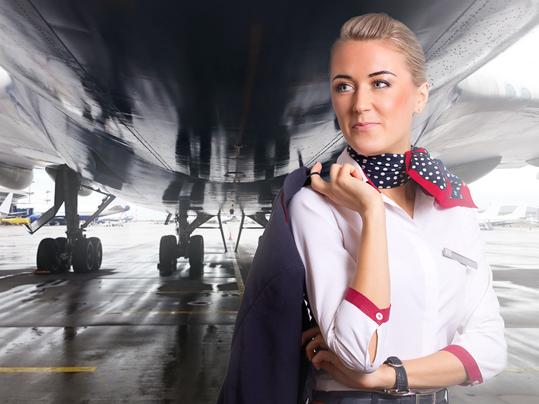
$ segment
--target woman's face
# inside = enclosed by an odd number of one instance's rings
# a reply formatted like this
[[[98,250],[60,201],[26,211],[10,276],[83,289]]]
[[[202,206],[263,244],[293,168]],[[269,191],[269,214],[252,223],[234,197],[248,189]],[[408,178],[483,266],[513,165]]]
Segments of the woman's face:
[[[413,113],[421,111],[428,98],[428,84],[425,83],[418,87],[414,84],[404,55],[397,50],[390,42],[383,40],[369,40],[363,41],[348,40],[340,41],[335,46],[331,60],[330,72],[332,104],[346,141],[354,150],[364,155],[375,155],[383,153],[403,153],[410,148],[411,128]]]

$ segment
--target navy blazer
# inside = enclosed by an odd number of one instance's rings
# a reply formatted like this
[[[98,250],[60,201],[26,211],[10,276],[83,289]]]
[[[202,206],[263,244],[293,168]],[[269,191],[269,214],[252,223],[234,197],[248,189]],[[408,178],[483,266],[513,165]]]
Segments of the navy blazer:
[[[247,279],[244,293],[236,321],[231,347],[228,371],[218,399],[218,404],[293,404],[305,401],[304,389],[307,373],[313,367],[307,359],[301,344],[302,331],[316,325],[309,317],[305,288],[305,269],[294,240],[288,214],[288,205],[294,194],[310,181],[309,168],[303,166],[288,174],[280,191],[274,201],[271,216],[256,251]]]

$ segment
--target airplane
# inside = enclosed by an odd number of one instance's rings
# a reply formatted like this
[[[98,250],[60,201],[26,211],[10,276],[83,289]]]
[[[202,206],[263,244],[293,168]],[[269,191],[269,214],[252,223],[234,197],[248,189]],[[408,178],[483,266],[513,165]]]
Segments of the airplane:
[[[100,219],[95,223],[98,224],[103,224],[106,226],[122,226],[126,223],[130,222],[134,220],[134,217],[129,215],[125,215],[127,216],[117,217],[113,217]]]
[[[104,222],[106,217],[121,215],[131,209],[129,205],[122,206],[120,205],[116,205],[94,217],[92,213],[88,214],[83,214],[79,215],[79,220],[96,223]],[[55,226],[58,225],[66,225],[66,215],[57,215],[50,219],[47,224]],[[43,214],[32,214],[27,217],[31,223],[40,219]],[[117,221],[120,218],[116,218]]]
[[[0,185],[19,190],[31,183],[33,167],[44,167],[55,181],[54,205],[28,228],[32,234],[52,219],[65,203],[67,237],[41,240],[37,253],[37,267],[53,272],[98,270],[102,259],[101,240],[84,234],[89,222],[79,223],[77,195],[93,191],[103,193],[103,199],[93,216],[97,216],[118,196],[135,204],[168,212],[166,223],[175,221],[177,232],[160,238],[158,270],[161,276],[171,275],[180,257],[188,258],[193,277],[203,274],[204,239],[191,233],[216,216],[225,252],[227,248],[221,220],[222,212],[242,214],[236,248],[247,216],[264,228],[285,176],[298,167],[332,162],[346,145],[331,106],[328,75],[329,50],[343,23],[350,17],[368,12],[384,12],[404,22],[416,33],[425,50],[431,91],[428,105],[413,124],[413,143],[425,147],[468,183],[499,167],[539,164],[539,153],[531,146],[539,113],[536,97],[520,97],[506,91],[484,94],[475,82],[465,81],[538,25],[539,4],[524,0],[505,2],[483,0],[353,1],[327,2],[312,0],[257,2],[239,0],[230,2],[132,1],[0,0]]]
[[[3,218],[8,216],[11,210],[11,208],[13,197],[13,193],[9,193],[0,206],[0,218]]]
[[[510,226],[515,224],[524,223],[532,224],[530,223],[526,215],[527,205],[517,205],[510,213],[500,214],[501,206],[496,203],[488,208],[483,212],[479,213],[478,218],[480,226],[485,229],[490,230],[495,226]]]
[[[9,192],[6,197],[0,206],[0,224],[7,224],[14,225],[29,224],[31,219],[28,219],[29,214],[33,212],[33,208],[22,209],[18,209],[14,206],[16,199],[20,199],[23,195],[19,194],[15,195],[13,192]]]

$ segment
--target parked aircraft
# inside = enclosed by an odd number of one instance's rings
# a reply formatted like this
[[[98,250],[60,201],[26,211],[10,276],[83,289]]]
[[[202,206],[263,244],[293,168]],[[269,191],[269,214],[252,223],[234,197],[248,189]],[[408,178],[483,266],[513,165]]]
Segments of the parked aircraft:
[[[78,223],[77,194],[91,190],[105,194],[93,217],[102,212],[116,195],[140,205],[169,212],[167,222],[175,220],[178,234],[165,236],[160,240],[158,269],[162,275],[169,275],[176,267],[177,257],[188,257],[193,275],[201,275],[205,248],[202,236],[190,234],[212,217],[217,217],[225,249],[221,212],[241,214],[240,231],[247,215],[263,227],[285,176],[295,168],[334,160],[345,144],[331,107],[328,77],[328,54],[343,22],[354,15],[382,10],[408,24],[417,34],[426,52],[431,93],[428,106],[414,123],[413,143],[426,147],[468,183],[497,167],[539,164],[539,155],[534,145],[539,114],[536,99],[502,91],[485,93],[463,81],[530,31],[539,21],[539,5],[536,1],[436,0],[359,2],[344,0],[337,3],[312,0],[257,2],[241,0],[224,2],[142,1],[0,0],[0,184],[20,190],[32,181],[32,168],[46,166],[56,185],[53,207],[28,227],[32,233],[54,218],[64,203],[68,237],[42,240],[37,253],[37,266],[54,272],[72,268],[80,273],[100,268],[102,242],[84,234],[89,221]],[[189,223],[188,212],[197,214]]]
[[[3,218],[8,216],[11,210],[12,201],[13,197],[13,193],[9,193],[5,199],[3,201],[0,206],[0,218]]]
[[[123,206],[119,205],[116,205],[107,210],[104,211],[95,217],[91,213],[79,215],[79,220],[87,222],[92,222],[96,223],[103,222],[108,218],[112,217],[113,220],[118,220],[122,217],[119,216],[130,210],[130,206],[128,205]],[[48,225],[66,225],[67,221],[65,215],[57,215],[48,221]],[[31,224],[41,218],[42,214],[33,214],[28,216]]]
[[[516,206],[514,210],[510,213],[500,214],[500,205],[495,204],[490,207],[486,210],[478,215],[480,226],[486,229],[491,229],[495,226],[509,226],[513,224],[525,222],[526,218],[526,205],[520,205]]]

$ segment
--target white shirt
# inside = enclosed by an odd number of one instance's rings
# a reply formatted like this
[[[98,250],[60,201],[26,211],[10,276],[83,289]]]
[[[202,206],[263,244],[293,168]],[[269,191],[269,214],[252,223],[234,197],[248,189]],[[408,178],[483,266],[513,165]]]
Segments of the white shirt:
[[[382,194],[386,210],[386,225],[390,276],[391,304],[388,308],[378,308],[362,294],[349,288],[357,267],[357,254],[362,228],[362,221],[359,213],[336,204],[310,187],[304,187],[294,195],[288,208],[295,242],[306,269],[306,287],[313,315],[329,348],[351,369],[369,373],[375,371],[388,356],[396,355],[402,360],[422,357],[443,349],[453,353],[461,360],[468,374],[466,385],[481,383],[501,372],[507,362],[507,349],[504,333],[504,322],[499,312],[499,303],[492,286],[492,271],[486,260],[484,241],[477,222],[477,209],[459,206],[443,209],[418,185],[416,192],[413,218],[387,195]],[[316,373],[316,390],[350,390],[322,370]],[[337,160],[338,164],[351,163],[366,178],[359,164],[349,156],[345,148]],[[368,344],[377,329],[378,341],[374,361],[369,357]],[[453,258],[448,258],[441,253],[444,248],[448,249]]]

